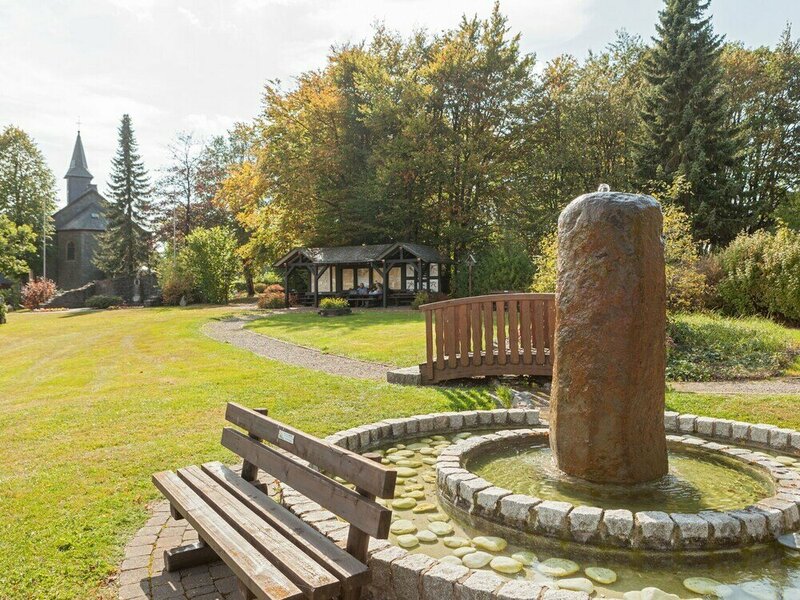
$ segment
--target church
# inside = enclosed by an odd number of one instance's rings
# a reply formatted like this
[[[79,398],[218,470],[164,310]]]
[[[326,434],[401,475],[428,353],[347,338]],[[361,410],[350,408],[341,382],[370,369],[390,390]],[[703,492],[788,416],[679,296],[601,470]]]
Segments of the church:
[[[99,243],[99,236],[108,228],[105,214],[107,203],[105,199],[98,191],[96,185],[91,183],[94,176],[89,172],[80,132],[78,131],[69,168],[65,176],[67,183],[67,205],[53,215],[55,226],[55,255],[48,263],[49,277],[55,281],[59,289],[66,290],[77,288],[96,280],[104,278],[104,273],[94,266],[94,255]]]

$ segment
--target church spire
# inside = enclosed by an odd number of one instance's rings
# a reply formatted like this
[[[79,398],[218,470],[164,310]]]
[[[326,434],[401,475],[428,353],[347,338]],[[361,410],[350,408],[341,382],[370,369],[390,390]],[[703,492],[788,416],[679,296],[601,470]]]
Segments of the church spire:
[[[89,171],[79,129],[77,135],[69,168],[64,178],[67,180],[67,200],[68,204],[80,196],[88,190],[93,176]]]

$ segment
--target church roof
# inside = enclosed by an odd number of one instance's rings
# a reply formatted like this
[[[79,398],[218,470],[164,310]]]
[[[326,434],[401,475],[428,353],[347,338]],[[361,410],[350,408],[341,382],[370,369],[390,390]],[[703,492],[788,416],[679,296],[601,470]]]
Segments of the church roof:
[[[91,179],[93,177],[89,171],[83,146],[80,134],[80,130],[78,132],[69,168],[64,178],[75,177],[86,177]]]
[[[86,230],[105,231],[107,227],[107,220],[105,214],[107,202],[97,190],[95,186],[91,186],[86,192],[58,211],[53,215],[56,231],[75,230]]]

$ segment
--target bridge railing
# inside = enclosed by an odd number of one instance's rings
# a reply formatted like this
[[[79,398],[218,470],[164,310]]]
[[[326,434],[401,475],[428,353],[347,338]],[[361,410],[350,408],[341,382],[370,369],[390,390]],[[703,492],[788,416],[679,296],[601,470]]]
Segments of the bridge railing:
[[[555,325],[555,294],[515,293],[469,297],[427,304],[420,307],[426,318],[426,362],[419,366],[423,382],[432,383],[453,379],[481,376],[518,375],[551,375],[554,357],[553,344]]]

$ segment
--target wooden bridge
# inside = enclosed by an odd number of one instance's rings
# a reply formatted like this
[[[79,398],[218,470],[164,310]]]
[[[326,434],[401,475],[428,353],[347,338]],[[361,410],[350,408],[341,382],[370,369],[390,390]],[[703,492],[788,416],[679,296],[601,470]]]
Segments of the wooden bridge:
[[[553,344],[555,325],[555,294],[516,293],[470,297],[427,304],[420,307],[426,317],[426,362],[419,366],[423,383],[433,383],[453,379],[480,376],[519,375],[552,375],[554,355]]]

